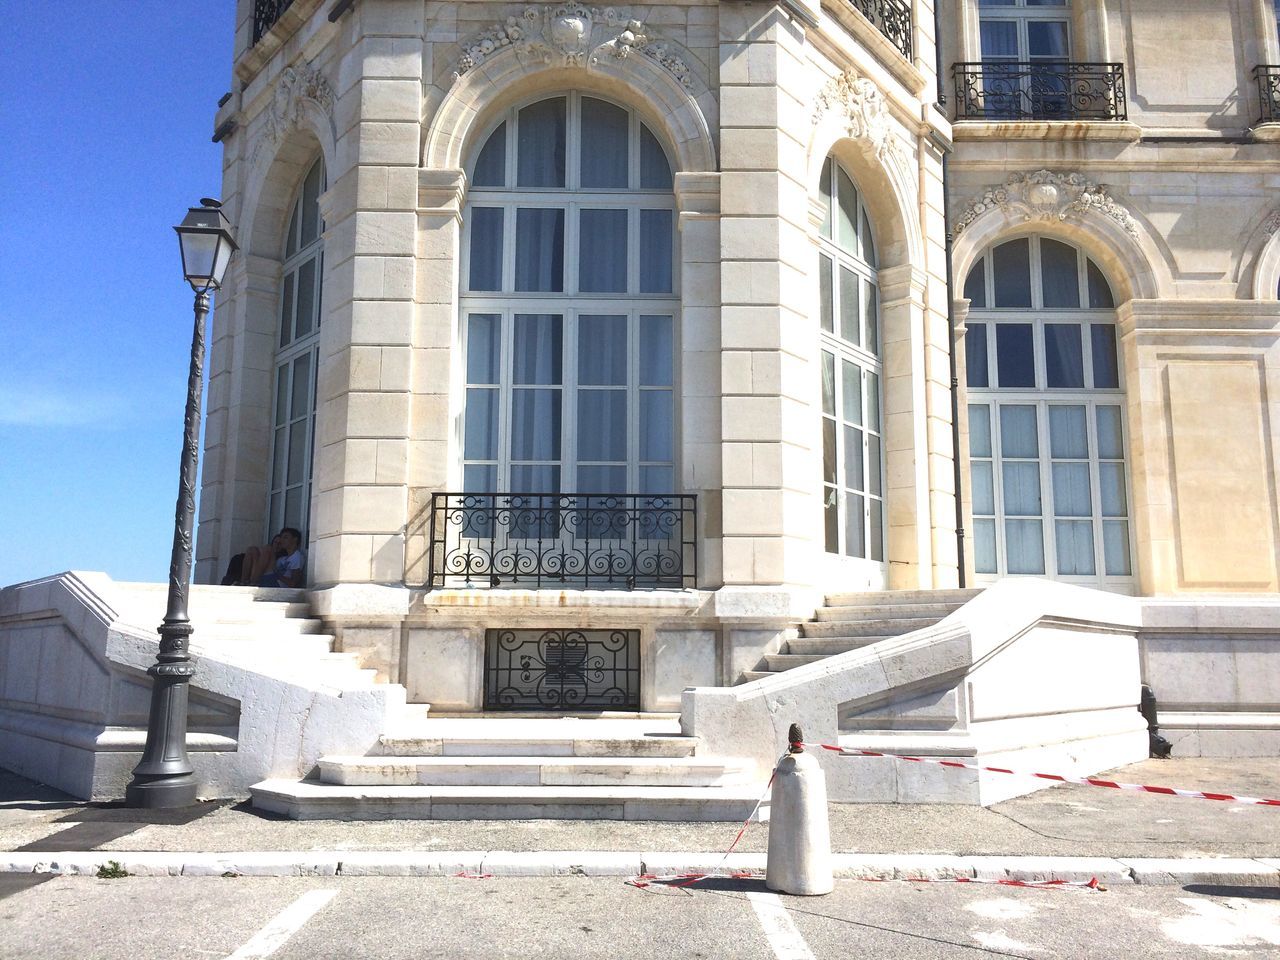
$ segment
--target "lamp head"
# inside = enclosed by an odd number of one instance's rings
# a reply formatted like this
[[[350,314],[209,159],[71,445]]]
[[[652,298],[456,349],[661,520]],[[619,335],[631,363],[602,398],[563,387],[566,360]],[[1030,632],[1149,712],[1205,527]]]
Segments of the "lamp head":
[[[173,229],[178,233],[185,277],[197,294],[220,288],[228,265],[238,246],[234,239],[230,222],[222,211],[220,201],[210,198],[202,198],[200,207],[191,207],[182,223]]]

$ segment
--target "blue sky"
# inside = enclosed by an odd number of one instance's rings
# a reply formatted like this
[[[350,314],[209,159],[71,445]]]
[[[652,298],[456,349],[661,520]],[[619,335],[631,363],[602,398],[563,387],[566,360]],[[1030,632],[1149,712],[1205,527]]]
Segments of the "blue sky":
[[[0,557],[0,586],[69,569],[103,570],[119,579],[163,580],[167,576],[191,333],[192,293],[183,281],[174,226],[200,197],[221,193],[221,149],[210,141],[217,100],[230,88],[233,0],[46,0],[5,6],[5,54],[0,60],[4,136],[0,140]]]

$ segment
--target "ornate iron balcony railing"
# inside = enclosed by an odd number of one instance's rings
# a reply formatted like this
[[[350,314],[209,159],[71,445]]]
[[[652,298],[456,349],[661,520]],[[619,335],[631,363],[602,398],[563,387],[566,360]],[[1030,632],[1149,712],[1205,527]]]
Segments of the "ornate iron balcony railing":
[[[957,63],[954,68],[957,120],[1089,120],[1120,121],[1128,119],[1123,63],[1079,63],[1064,61],[1007,62],[984,61]]]
[[[1259,123],[1280,122],[1280,65],[1257,65],[1254,70],[1254,76],[1258,86],[1261,109]]]
[[[912,60],[912,30],[913,26],[912,9],[909,0],[849,0],[852,7],[864,15],[908,60]]]
[[[252,39],[254,45],[267,33],[294,0],[255,0]]]
[[[429,518],[428,590],[447,586],[520,588],[641,589],[695,587],[697,579],[697,498],[693,495],[590,494],[576,493],[433,493]]]

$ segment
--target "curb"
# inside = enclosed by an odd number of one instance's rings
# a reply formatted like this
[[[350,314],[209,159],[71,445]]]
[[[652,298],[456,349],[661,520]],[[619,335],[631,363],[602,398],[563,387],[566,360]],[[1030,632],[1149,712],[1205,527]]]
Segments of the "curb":
[[[721,875],[765,872],[765,853],[719,854],[715,853],[571,851],[521,852],[493,851],[440,852],[428,851],[229,852],[223,853],[86,851],[61,853],[25,852],[0,853],[0,874],[41,874],[91,876],[113,861],[130,876],[265,877],[325,876],[446,877],[550,877],[554,876],[621,877],[699,873]],[[1133,858],[838,854],[833,857],[836,878],[870,880],[955,880],[1086,881],[1095,878],[1104,885],[1177,885],[1195,883],[1280,887],[1280,859],[1214,858],[1155,859]]]

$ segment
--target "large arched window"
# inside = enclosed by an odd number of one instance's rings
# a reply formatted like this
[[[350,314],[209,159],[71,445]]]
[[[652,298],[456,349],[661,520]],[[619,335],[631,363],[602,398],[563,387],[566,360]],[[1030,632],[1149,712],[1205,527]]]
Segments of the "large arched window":
[[[963,293],[970,301],[966,348],[975,572],[980,576],[1030,574],[1128,588],[1132,575],[1123,389],[1111,290],[1099,267],[1080,250],[1051,238],[1034,236],[1011,240],[987,249],[968,275]]]
[[[471,165],[461,277],[466,389],[463,446],[463,487],[469,493],[671,493],[675,491],[674,343],[677,317],[674,196],[671,165],[660,141],[632,111],[602,99],[572,92],[512,108],[486,138]]]
[[[323,224],[320,217],[318,199],[325,187],[325,173],[322,160],[316,160],[305,175],[291,210],[284,246],[273,411],[273,452],[270,483],[268,525],[271,532],[290,525],[302,531],[305,539],[308,526],[314,439],[316,377],[321,309],[321,280],[323,272]]]
[[[823,169],[820,193],[824,216],[818,240],[822,420],[821,424],[824,545],[828,553],[884,563],[883,450],[881,420],[881,364],[876,250],[870,222],[858,190],[843,167],[829,157]]]

